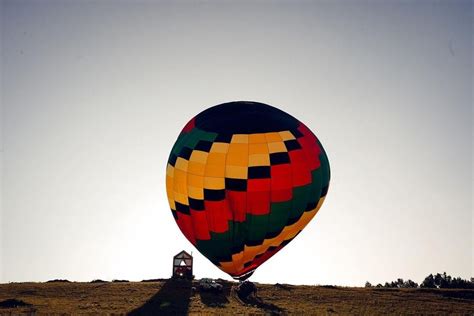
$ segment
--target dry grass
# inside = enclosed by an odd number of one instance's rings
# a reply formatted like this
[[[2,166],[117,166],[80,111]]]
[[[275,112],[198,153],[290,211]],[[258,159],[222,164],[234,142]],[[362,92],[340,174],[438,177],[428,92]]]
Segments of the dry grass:
[[[441,314],[474,315],[474,290],[434,290],[412,289],[378,289],[330,287],[257,284],[260,300],[240,301],[231,294],[231,282],[224,282],[224,290],[222,294],[202,293],[191,288],[197,284],[168,280],[159,282],[101,283],[22,283],[0,284],[0,315],[63,314],[103,314],[114,315],[119,314],[144,315],[169,314],[198,314],[202,315],[241,314],[250,314],[254,315],[271,314],[332,315],[332,314],[371,315],[395,314],[400,315],[423,314]],[[15,308],[2,307],[1,302],[8,299],[14,299],[32,305]]]

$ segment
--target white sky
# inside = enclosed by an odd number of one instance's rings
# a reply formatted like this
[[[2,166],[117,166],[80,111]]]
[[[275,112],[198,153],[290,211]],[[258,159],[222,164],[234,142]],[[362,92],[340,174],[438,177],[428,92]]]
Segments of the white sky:
[[[85,281],[97,278],[137,280],[171,276],[172,256],[182,250],[193,251],[196,277],[230,278],[201,256],[181,234],[166,203],[165,168],[169,151],[185,122],[208,106],[234,100],[253,100],[272,104],[300,119],[314,131],[328,152],[333,180],[324,206],[302,234],[255,272],[252,281],[273,283],[363,285],[366,280],[376,283],[407,277],[419,282],[428,274],[443,271],[466,278],[473,276],[472,155],[472,2],[317,2],[207,2],[41,1],[2,1],[1,23],[1,126],[3,143],[1,183],[0,242],[0,281],[44,281],[56,278]]]

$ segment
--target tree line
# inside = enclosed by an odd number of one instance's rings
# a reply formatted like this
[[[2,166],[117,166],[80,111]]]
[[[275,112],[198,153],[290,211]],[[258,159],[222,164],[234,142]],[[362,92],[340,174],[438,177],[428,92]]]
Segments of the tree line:
[[[474,278],[471,278],[471,280],[466,280],[459,277],[452,277],[445,272],[441,274],[439,272],[435,275],[431,274],[426,277],[421,284],[416,283],[410,279],[406,280],[399,278],[395,281],[387,282],[383,285],[380,283],[374,286],[368,281],[366,282],[365,287],[370,288],[376,287],[377,288],[432,288],[455,289],[474,289]]]

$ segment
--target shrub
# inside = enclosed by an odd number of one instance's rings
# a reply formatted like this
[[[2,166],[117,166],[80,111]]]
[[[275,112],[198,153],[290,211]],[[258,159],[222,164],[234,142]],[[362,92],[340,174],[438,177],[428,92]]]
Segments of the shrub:
[[[52,279],[54,280],[50,280],[45,283],[68,283],[72,282],[66,279]]]
[[[90,282],[91,283],[106,283],[108,282],[100,279],[95,279]]]

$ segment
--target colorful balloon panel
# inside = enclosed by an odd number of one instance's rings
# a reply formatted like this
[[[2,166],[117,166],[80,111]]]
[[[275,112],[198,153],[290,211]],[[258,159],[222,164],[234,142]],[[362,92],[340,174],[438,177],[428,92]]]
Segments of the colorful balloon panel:
[[[182,233],[201,253],[222,270],[237,279],[246,279],[259,266],[290,242],[308,223],[321,207],[328,190],[330,175],[328,159],[319,140],[305,125],[287,113],[266,104],[240,101],[218,105],[205,110],[189,121],[183,129],[171,151],[167,165],[166,180],[167,195],[172,213]]]

